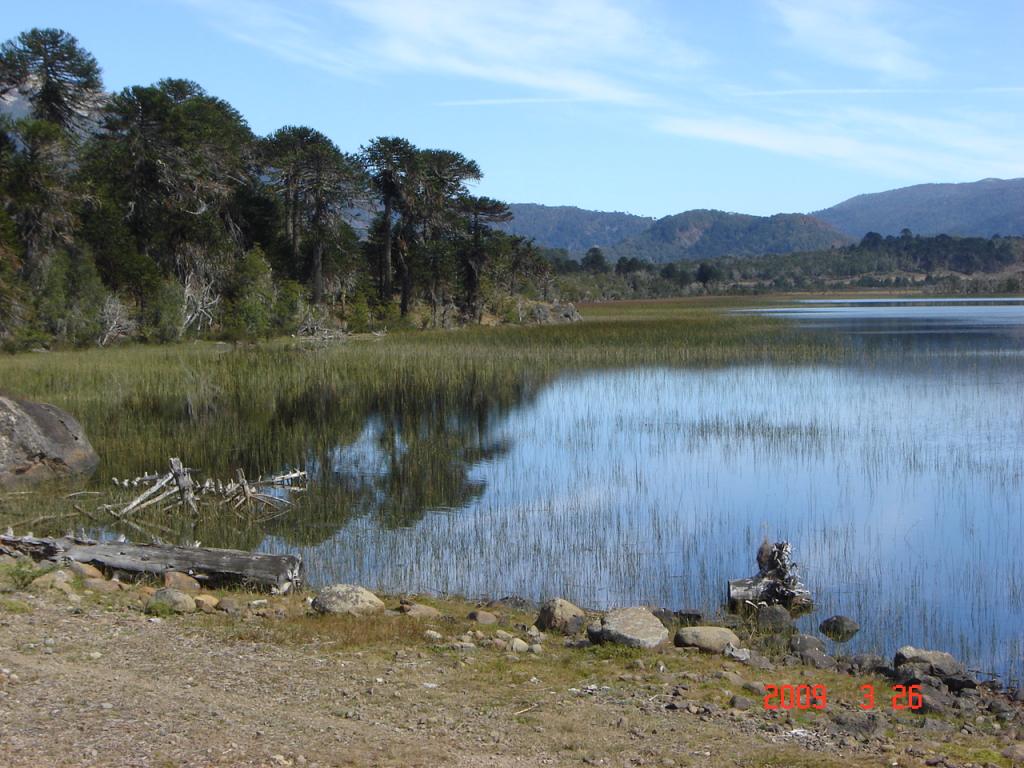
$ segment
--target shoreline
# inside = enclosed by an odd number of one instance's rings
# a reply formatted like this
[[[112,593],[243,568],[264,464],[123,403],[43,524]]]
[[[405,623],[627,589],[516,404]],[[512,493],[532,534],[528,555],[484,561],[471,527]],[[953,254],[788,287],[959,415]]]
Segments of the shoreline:
[[[1,755],[6,765],[365,765],[618,765],[761,766],[934,765],[954,767],[1012,764],[1002,753],[1024,755],[1021,705],[982,687],[976,696],[956,698],[946,712],[894,712],[882,692],[888,680],[801,665],[761,669],[718,654],[676,647],[668,640],[649,650],[608,643],[569,647],[560,633],[530,631],[537,613],[509,605],[480,606],[460,599],[415,598],[400,615],[401,597],[383,596],[386,609],[364,616],[312,615],[307,592],[280,597],[235,591],[217,592],[234,610],[148,616],[143,609],[151,587],[49,577],[67,587],[34,586],[6,565],[0,569],[0,647],[11,648],[0,667]],[[769,685],[826,687],[827,708],[766,711],[763,703]],[[876,686],[879,705],[871,712],[860,711],[858,686],[868,682]],[[540,648],[511,651],[513,638]]]

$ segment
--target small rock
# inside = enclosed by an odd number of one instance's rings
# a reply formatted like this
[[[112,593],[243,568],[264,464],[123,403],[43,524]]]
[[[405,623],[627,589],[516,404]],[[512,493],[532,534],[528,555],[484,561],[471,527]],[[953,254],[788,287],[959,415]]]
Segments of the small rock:
[[[793,653],[798,654],[804,651],[813,650],[817,650],[823,653],[825,652],[825,645],[820,639],[806,634],[795,634],[790,639],[789,647]]]
[[[194,598],[197,608],[204,613],[213,613],[218,607],[220,601],[216,596],[206,593],[195,596]]]
[[[1013,711],[1013,707],[1005,699],[999,698],[994,698],[989,701],[987,708],[990,713],[997,715],[1005,714]]]
[[[730,706],[735,709],[742,711],[750,710],[752,703],[748,698],[738,695],[733,695],[730,701]]]
[[[735,648],[741,647],[740,641],[734,632],[724,627],[706,626],[697,626],[693,627],[682,627],[677,631],[674,642],[677,647],[694,647],[706,652],[723,653],[727,645],[731,644]]]
[[[1024,745],[1018,744],[1010,746],[1003,750],[1001,754],[1013,762],[1024,762]]]
[[[818,669],[836,669],[836,663],[833,658],[816,649],[806,650],[797,655],[804,666],[811,666]]]
[[[874,712],[844,711],[840,710],[831,715],[831,719],[837,731],[845,734],[865,736],[873,736],[883,731],[886,725],[885,718]]]
[[[368,590],[358,585],[342,584],[336,584],[327,587],[320,591],[312,602],[312,608],[317,612],[326,614],[359,615],[370,615],[384,612],[386,606],[378,597]]]
[[[228,596],[229,597],[224,597],[219,600],[216,607],[218,611],[226,613],[230,616],[235,616],[239,615],[241,608],[240,604],[235,598]]]
[[[399,610],[409,617],[417,619],[432,619],[441,617],[441,612],[437,609],[431,606],[414,603],[408,603],[401,606]]]
[[[109,581],[101,577],[102,578],[88,578],[84,579],[83,584],[84,588],[97,592],[104,593],[115,593],[121,591],[122,587],[121,583],[113,580]]]
[[[837,642],[845,642],[851,639],[860,629],[859,624],[852,619],[842,615],[836,615],[826,619],[820,624],[819,629],[825,636]]]
[[[781,605],[765,605],[759,607],[757,611],[755,620],[757,626],[760,631],[770,633],[780,633],[785,632],[791,629],[793,622],[792,617],[787,609]]]
[[[62,591],[69,591],[72,578],[69,572],[63,569],[56,569],[34,579],[31,583],[31,587],[38,589],[58,589]]]
[[[943,714],[949,712],[954,700],[944,690],[938,689],[926,684],[920,684],[920,691],[922,698],[922,706],[913,712],[920,714]]]
[[[158,590],[148,600],[145,608],[147,613],[152,613],[160,610],[160,606],[165,606],[175,613],[193,613],[196,609],[196,603],[192,596],[182,591],[171,588],[163,588]]]
[[[737,648],[730,643],[728,643],[723,650],[723,655],[736,661],[745,662],[749,661],[751,657],[751,653],[750,649],[744,648]]]
[[[497,623],[498,619],[496,615],[488,611],[479,609],[471,611],[468,615],[469,619],[483,625],[492,625]]]
[[[438,632],[434,630],[425,630],[424,635],[425,639],[430,642],[435,643],[441,642],[443,640],[443,636]]]
[[[94,661],[98,660],[102,658],[102,653],[95,651],[89,653],[89,658]]]
[[[536,655],[540,655],[543,651],[543,646],[538,643],[530,644],[528,649],[530,654]]]
[[[515,653],[526,653],[529,649],[529,645],[523,640],[519,638],[513,638],[509,645],[510,649]]]
[[[164,586],[182,591],[191,592],[199,592],[201,589],[201,583],[191,576],[185,573],[176,571],[166,571],[164,574]]]
[[[495,632],[495,636],[499,639],[505,641],[509,641],[514,637],[508,632],[500,629]]]
[[[105,575],[101,570],[91,564],[72,561],[69,565],[70,570],[76,575],[84,579],[104,579]]]
[[[561,598],[554,598],[545,602],[541,607],[535,622],[537,628],[544,631],[556,631],[568,635],[574,635],[582,629],[586,621],[585,612],[577,606],[570,602]]]
[[[849,659],[850,664],[853,666],[854,670],[862,674],[875,673],[881,673],[888,668],[884,658],[876,654],[865,653],[867,654],[857,654]]]

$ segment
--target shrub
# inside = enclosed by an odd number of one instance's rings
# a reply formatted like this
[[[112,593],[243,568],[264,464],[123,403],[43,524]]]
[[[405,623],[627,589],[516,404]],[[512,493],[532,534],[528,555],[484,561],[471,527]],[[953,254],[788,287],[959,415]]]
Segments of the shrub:
[[[184,299],[184,289],[176,280],[166,279],[159,283],[152,293],[145,300],[143,312],[143,335],[147,340],[165,343],[179,340],[182,331]]]

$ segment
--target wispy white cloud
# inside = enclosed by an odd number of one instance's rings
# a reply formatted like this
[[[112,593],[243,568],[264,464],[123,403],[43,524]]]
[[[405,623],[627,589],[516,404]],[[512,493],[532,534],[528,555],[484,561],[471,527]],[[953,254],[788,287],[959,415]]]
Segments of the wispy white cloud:
[[[1024,174],[1024,147],[1019,115],[970,118],[942,111],[952,95],[972,96],[972,115],[984,104],[1000,103],[999,95],[1024,93],[1024,86],[1001,84],[971,87],[969,80],[945,83],[898,25],[899,4],[880,0],[761,0],[781,25],[796,55],[780,57],[769,71],[726,71],[742,58],[697,51],[682,41],[687,32],[677,13],[672,24],[660,23],[657,2],[629,3],[623,0],[511,0],[499,4],[465,0],[303,0],[178,0],[193,7],[230,36],[280,58],[341,77],[388,82],[411,76],[444,80],[446,92],[433,91],[437,107],[478,108],[582,102],[604,105],[618,117],[632,116],[641,133],[653,123],[657,131],[690,139],[723,142],[773,153],[822,161],[823,169],[843,164],[898,179],[959,179]],[[853,70],[845,77],[820,65],[826,59]],[[778,84],[776,88],[743,87],[742,79]],[[903,101],[886,96],[905,96],[917,110],[912,116]],[[730,38],[721,49],[738,44]],[[881,103],[886,109],[863,109]]]
[[[783,97],[824,96],[850,96],[927,95],[946,96],[1008,94],[1024,93],[1024,86],[989,86],[970,88],[882,88],[860,87],[834,88],[800,88],[778,89],[736,90],[736,95],[743,97]]]
[[[809,113],[799,116],[793,114],[766,119],[735,115],[665,117],[655,122],[655,129],[669,134],[759,149],[777,154],[838,163],[875,172],[892,179],[919,179],[926,178],[963,180],[989,176],[1024,174],[1024,139],[987,130],[983,123],[956,119],[922,118],[878,110],[861,110],[845,108],[829,113]]]
[[[279,56],[339,75],[361,77],[381,72],[407,72],[452,75],[492,84],[530,90],[562,98],[635,106],[656,104],[658,98],[645,81],[692,70],[702,62],[701,55],[668,36],[614,0],[551,0],[542,6],[525,0],[508,0],[500,5],[469,0],[390,0],[320,0],[287,8],[263,0],[184,0],[210,15],[229,35]],[[351,33],[332,40],[332,22]]]
[[[793,43],[825,59],[850,68],[874,72],[887,77],[905,79],[924,79],[933,73],[933,68],[908,40],[891,29],[891,22],[886,22],[885,11],[891,4],[881,4],[873,0],[768,0],[768,4],[778,15]]]
[[[436,106],[447,107],[476,107],[499,106],[509,106],[529,104],[545,104],[578,103],[586,100],[584,99],[569,97],[511,97],[507,98],[489,98],[469,99],[449,100],[437,102]]]

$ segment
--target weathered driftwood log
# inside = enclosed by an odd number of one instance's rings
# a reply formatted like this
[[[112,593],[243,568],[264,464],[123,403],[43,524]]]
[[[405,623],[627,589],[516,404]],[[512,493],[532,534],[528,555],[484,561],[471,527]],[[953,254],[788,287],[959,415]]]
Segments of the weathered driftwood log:
[[[128,542],[103,542],[67,537],[56,539],[0,535],[0,552],[29,555],[36,559],[56,562],[73,561],[90,564],[108,571],[117,571],[134,574],[160,576],[167,571],[186,572],[207,586],[242,585],[270,590],[276,593],[285,593],[303,583],[303,564],[299,555],[275,555],[214,548],[168,546],[159,544],[135,544]]]
[[[809,590],[800,582],[797,566],[791,559],[791,545],[787,542],[778,542],[773,545],[766,540],[757,552],[758,575],[748,578],[728,581],[728,603],[731,611],[742,612],[760,604],[781,604],[791,611],[798,612],[808,610],[813,606],[813,600]]]

